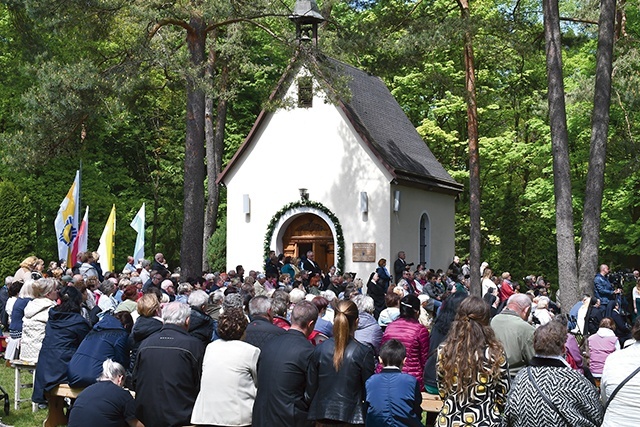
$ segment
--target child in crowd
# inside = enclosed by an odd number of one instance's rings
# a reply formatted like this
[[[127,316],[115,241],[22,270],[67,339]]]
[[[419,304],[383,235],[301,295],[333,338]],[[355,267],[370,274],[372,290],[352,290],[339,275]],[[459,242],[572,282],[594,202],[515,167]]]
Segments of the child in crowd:
[[[367,410],[366,427],[391,427],[395,426],[422,427],[421,418],[422,411],[421,406],[422,400],[420,388],[415,377],[401,372],[406,356],[406,349],[400,341],[393,339],[385,343],[380,350],[379,360],[384,367],[381,373],[371,376],[366,383],[366,402]]]

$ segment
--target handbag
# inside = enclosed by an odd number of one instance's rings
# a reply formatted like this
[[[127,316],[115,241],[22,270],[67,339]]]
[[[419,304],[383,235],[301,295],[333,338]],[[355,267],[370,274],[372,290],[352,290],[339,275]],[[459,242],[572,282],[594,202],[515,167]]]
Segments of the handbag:
[[[605,412],[610,403],[615,397],[620,389],[631,379],[639,372],[640,372],[640,366],[636,369],[628,376],[616,387],[607,401],[604,407]]]
[[[527,372],[529,380],[536,389],[542,398],[561,418],[565,422],[568,427],[573,425],[558,408],[546,394],[540,389],[531,372],[531,367],[527,367]]]

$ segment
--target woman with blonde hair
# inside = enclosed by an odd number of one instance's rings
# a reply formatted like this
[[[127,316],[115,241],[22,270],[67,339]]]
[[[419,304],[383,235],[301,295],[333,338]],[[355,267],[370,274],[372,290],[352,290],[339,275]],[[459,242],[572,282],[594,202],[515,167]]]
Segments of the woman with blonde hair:
[[[495,284],[491,278],[493,273],[491,269],[487,267],[483,271],[481,284],[482,286],[482,296],[484,296],[489,290],[493,288],[493,289],[497,290],[497,288]]]
[[[437,419],[437,426],[471,425],[498,426],[501,422],[501,415],[504,410],[510,385],[507,360],[503,347],[490,326],[490,307],[478,296],[469,296],[460,302],[455,319],[443,344],[438,348],[437,373],[437,386],[443,402],[443,406]]]
[[[162,329],[163,323],[161,316],[160,302],[155,294],[151,293],[147,293],[138,299],[137,303],[137,317],[131,332],[128,343],[131,351],[129,371],[132,372],[137,356],[138,350],[142,341],[154,333]]]
[[[35,256],[29,256],[24,260],[20,263],[19,268],[14,275],[14,281],[24,281],[31,278],[31,272],[35,270],[35,267],[38,262],[38,258]]]
[[[42,344],[45,334],[45,328],[49,318],[49,310],[56,306],[56,301],[58,297],[57,286],[57,280],[50,278],[41,278],[35,282],[34,287],[38,296],[27,304],[24,310],[23,331],[20,359],[33,363],[37,362]]]
[[[315,349],[310,363],[308,380],[310,384],[309,394],[311,399],[308,419],[316,421],[316,427],[322,427],[328,425],[364,425],[365,410],[364,405],[366,380],[374,373],[374,355],[371,347],[357,341],[354,337],[358,324],[358,309],[355,303],[351,301],[343,300],[336,305],[334,317],[333,336],[320,344]]]
[[[18,359],[20,352],[20,345],[22,336],[23,328],[24,311],[28,303],[38,296],[37,291],[34,287],[35,281],[28,278],[24,283],[12,308],[10,326],[9,331],[10,335],[10,339],[7,344],[7,348],[5,352],[5,360],[11,360]],[[19,283],[18,281],[14,281],[14,283]]]

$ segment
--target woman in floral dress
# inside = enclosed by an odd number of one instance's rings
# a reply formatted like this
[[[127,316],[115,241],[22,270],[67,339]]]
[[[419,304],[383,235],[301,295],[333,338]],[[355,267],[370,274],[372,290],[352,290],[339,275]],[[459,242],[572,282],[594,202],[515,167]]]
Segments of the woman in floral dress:
[[[437,383],[443,406],[438,416],[436,426],[472,425],[477,427],[486,426],[499,426],[505,406],[510,385],[507,360],[502,344],[498,341],[490,325],[490,307],[479,297],[471,296],[461,302],[454,322],[444,343],[438,348]]]

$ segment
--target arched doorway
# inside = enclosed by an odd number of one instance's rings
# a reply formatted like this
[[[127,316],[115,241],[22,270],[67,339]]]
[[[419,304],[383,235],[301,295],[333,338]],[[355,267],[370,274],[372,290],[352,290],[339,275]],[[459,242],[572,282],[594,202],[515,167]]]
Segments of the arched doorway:
[[[310,213],[304,213],[294,218],[287,226],[282,237],[283,252],[284,256],[301,257],[309,251],[313,251],[315,256],[315,261],[323,271],[327,271],[334,264],[335,258],[335,252],[334,239],[332,231],[328,224],[320,216]]]

